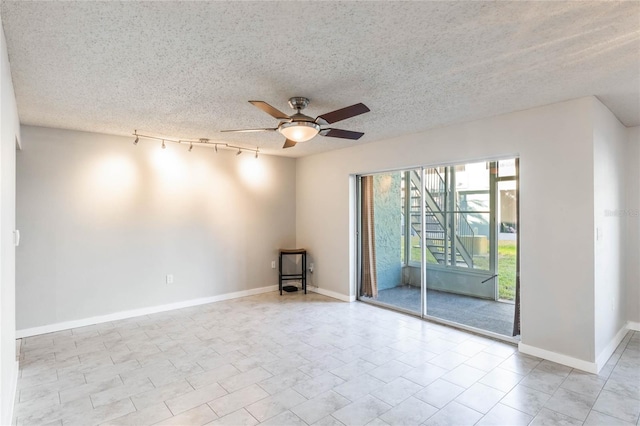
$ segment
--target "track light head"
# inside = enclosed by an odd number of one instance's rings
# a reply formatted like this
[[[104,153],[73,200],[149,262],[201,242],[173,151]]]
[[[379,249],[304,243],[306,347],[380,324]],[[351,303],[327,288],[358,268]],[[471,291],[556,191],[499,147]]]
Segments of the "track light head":
[[[166,147],[165,140],[162,140],[162,149],[166,149]]]
[[[257,147],[255,153],[255,157],[257,160],[258,156],[259,150]]]
[[[188,151],[191,152],[193,148],[193,143],[190,143],[190,145]]]
[[[133,143],[135,145],[137,145],[139,141],[139,138],[136,134],[136,137]]]
[[[239,147],[237,154],[236,152],[236,156],[242,154],[242,151]]]
[[[214,146],[215,150],[216,154],[218,151],[218,144],[215,144],[215,148]]]

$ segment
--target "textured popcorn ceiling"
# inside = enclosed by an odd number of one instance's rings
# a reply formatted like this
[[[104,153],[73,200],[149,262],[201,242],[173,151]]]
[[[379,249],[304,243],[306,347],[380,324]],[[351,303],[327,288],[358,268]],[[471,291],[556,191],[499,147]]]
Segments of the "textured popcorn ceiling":
[[[186,138],[206,137],[225,142],[259,147],[266,152],[296,157],[504,113],[595,94],[626,126],[640,126],[640,2],[629,2],[149,2],[46,2],[2,1],[2,15],[21,121],[26,124],[126,135],[135,129],[149,133]],[[246,101],[262,99],[289,114],[288,97],[305,96],[312,100],[305,113],[313,116],[359,102],[365,103],[372,112],[338,123],[334,127],[366,132],[359,142],[322,137],[282,151],[283,137],[277,133],[221,134],[219,129],[275,126],[278,122]]]

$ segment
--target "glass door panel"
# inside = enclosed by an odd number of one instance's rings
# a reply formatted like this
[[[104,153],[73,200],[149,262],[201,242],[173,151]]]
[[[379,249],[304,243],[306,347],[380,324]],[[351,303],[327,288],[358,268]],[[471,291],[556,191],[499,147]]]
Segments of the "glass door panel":
[[[431,257],[437,260],[426,263],[426,306],[425,315],[450,322],[505,335],[511,335],[513,320],[513,308],[498,301],[503,293],[512,288],[515,275],[503,278],[498,273],[498,264],[505,267],[511,260],[511,254],[503,256],[499,250],[513,251],[512,243],[501,242],[496,221],[512,227],[516,224],[507,221],[515,217],[515,203],[508,204],[507,198],[516,194],[505,191],[515,187],[515,177],[510,177],[511,182],[500,182],[498,176],[498,162],[476,162],[450,166],[425,169],[426,186],[424,195],[426,207],[425,215],[427,259]],[[506,209],[502,220],[500,216],[500,205]]]
[[[498,181],[499,208],[498,206],[498,257],[497,262],[498,280],[498,299],[505,302],[514,303],[515,297],[516,268],[518,232],[517,213],[517,203],[516,182],[513,178],[512,180]]]
[[[412,169],[364,176],[360,176],[360,213],[359,240],[361,261],[359,295],[360,300],[381,304],[420,315],[422,311],[422,208],[422,182],[420,169]]]

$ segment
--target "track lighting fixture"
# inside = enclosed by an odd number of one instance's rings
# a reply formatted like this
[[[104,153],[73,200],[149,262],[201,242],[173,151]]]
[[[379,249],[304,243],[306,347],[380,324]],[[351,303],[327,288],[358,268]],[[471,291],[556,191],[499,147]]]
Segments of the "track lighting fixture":
[[[135,136],[134,145],[137,145],[140,139],[146,139],[160,141],[162,142],[161,147],[162,149],[166,149],[166,142],[169,142],[181,144],[189,144],[188,150],[190,153],[195,145],[214,147],[216,153],[217,153],[219,144],[223,148],[237,150],[236,156],[240,155],[244,151],[255,152],[255,158],[258,158],[259,148],[248,148],[220,142],[211,142],[208,138],[190,139],[176,139],[140,134],[135,130],[133,134]]]

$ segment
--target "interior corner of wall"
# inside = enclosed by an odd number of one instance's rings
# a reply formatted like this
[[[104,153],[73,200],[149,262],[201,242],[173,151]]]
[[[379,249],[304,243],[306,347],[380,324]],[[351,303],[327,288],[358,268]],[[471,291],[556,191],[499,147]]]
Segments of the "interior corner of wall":
[[[596,366],[597,372],[600,372],[622,341],[630,329],[630,324],[626,322],[619,330],[616,334],[602,351],[597,355],[596,360]]]

